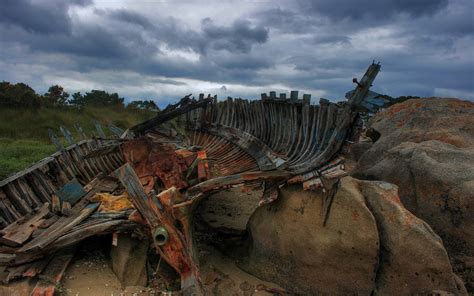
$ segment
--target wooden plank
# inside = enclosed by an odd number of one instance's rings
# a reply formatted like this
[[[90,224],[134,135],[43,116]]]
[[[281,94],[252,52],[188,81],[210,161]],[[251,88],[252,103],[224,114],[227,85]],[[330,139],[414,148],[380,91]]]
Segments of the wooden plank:
[[[4,193],[0,187],[0,200],[3,205],[2,209],[2,211],[4,206],[5,210],[5,214],[4,218],[7,217],[9,221],[9,222],[13,222],[18,219],[22,217],[15,207],[10,201],[5,193],[5,191]]]
[[[12,280],[24,277],[34,277],[43,270],[52,258],[52,256],[46,256],[46,257],[36,261],[8,268],[8,274],[3,280],[3,284],[7,284]]]
[[[149,199],[142,186],[140,182],[138,177],[132,167],[128,163],[117,169],[115,172],[114,172],[128,193],[131,200],[135,207],[143,216],[147,221],[152,228],[157,227],[161,224],[160,223],[155,211],[150,206]]]
[[[32,189],[41,200],[43,202],[50,202],[51,200],[50,195],[47,190],[47,188],[44,184],[44,183],[37,179],[36,175],[32,173],[30,173],[25,176],[28,182],[28,183],[32,185]]]
[[[16,255],[14,254],[0,253],[0,264],[4,265],[5,264],[13,261],[16,257]]]
[[[96,219],[99,221],[92,221],[78,225],[62,236],[55,241],[48,249],[50,248],[54,250],[63,248],[77,243],[87,238],[92,236],[115,232],[120,231],[132,231],[138,228],[142,228],[143,226],[131,221],[120,219],[116,220],[106,219]]]
[[[161,124],[171,119],[196,109],[205,107],[208,104],[212,102],[212,98],[210,97],[204,99],[199,101],[194,100],[190,99],[190,95],[184,97],[177,103],[173,105],[170,105],[162,111],[158,113],[156,117],[143,122],[135,126],[130,129],[133,133],[138,134],[143,134]]]
[[[36,249],[43,249],[59,237],[84,220],[94,212],[98,207],[100,203],[89,204],[89,199],[95,195],[98,191],[104,191],[104,188],[109,189],[113,187],[110,183],[114,182],[108,177],[103,180],[94,179],[90,184],[84,186],[84,190],[89,192],[71,209],[70,216],[60,218],[45,231],[41,233],[35,238],[23,246],[18,252],[24,252]]]
[[[52,197],[51,211],[55,214],[59,214],[61,211],[60,199],[59,198],[56,194],[53,194]]]
[[[0,238],[0,242],[6,245],[15,247],[20,245],[26,241],[31,235],[36,228],[44,221],[43,219],[49,212],[49,204],[45,203],[36,213],[32,213],[26,217],[23,218],[11,224],[4,229],[0,231],[3,236]]]
[[[70,203],[66,201],[65,201],[62,203],[61,210],[62,215],[66,216],[70,216],[72,213],[72,209]]]
[[[241,184],[246,182],[267,181],[282,179],[288,179],[293,175],[289,172],[284,170],[275,170],[273,171],[266,171],[246,172],[239,174],[232,175],[214,178],[200,183],[188,189],[189,196],[193,198],[197,197],[202,194],[220,188]]]
[[[56,192],[56,194],[62,202],[68,202],[72,205],[73,205],[81,198],[87,193],[82,186],[75,178],[64,185],[61,189]]]
[[[74,207],[71,211],[71,216],[67,217],[62,217],[48,229],[32,240],[19,249],[19,252],[25,252],[30,251],[36,249],[43,249],[73,227],[78,224],[84,220],[94,212],[98,207],[100,203],[88,204],[88,200],[83,200],[74,206]],[[95,194],[95,191],[91,195]]]
[[[19,211],[22,214],[26,214],[31,212],[32,210],[31,206],[22,198],[12,183],[8,183],[5,188],[5,192],[12,203]]]
[[[55,255],[51,261],[46,267],[43,273],[40,274],[40,279],[30,295],[35,296],[53,296],[55,291],[56,285],[60,282],[63,275],[67,267],[71,261],[74,256],[75,248],[68,248]]]
[[[6,199],[6,195],[4,195],[4,193],[0,191],[0,212],[3,220],[4,219],[7,223],[11,223],[14,222],[15,219],[8,208],[7,205],[4,204],[4,199]]]
[[[23,177],[17,179],[18,183],[18,190],[24,195],[28,196],[28,197],[32,202],[33,207],[39,207],[43,203],[36,195],[33,191],[30,186],[25,180]]]

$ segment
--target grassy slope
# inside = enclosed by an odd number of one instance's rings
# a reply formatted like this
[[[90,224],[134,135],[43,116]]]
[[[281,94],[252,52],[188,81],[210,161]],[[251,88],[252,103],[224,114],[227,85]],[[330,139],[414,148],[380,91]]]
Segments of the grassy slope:
[[[132,111],[121,108],[87,108],[81,111],[72,109],[41,108],[37,110],[26,110],[0,109],[0,180],[17,171],[25,168],[37,161],[53,153],[55,150],[48,137],[48,128],[54,129],[58,137],[62,135],[58,127],[62,125],[69,129],[76,140],[80,138],[72,125],[77,122],[84,130],[87,136],[97,135],[94,125],[94,121],[100,122],[106,135],[111,135],[107,128],[108,124],[112,124],[125,129],[145,120],[153,116],[153,112],[141,110]]]

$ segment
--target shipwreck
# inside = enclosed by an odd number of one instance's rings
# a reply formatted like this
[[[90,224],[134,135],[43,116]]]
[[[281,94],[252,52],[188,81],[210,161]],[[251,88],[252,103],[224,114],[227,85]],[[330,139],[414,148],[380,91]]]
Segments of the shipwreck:
[[[240,186],[248,190],[261,188],[260,206],[278,199],[278,189],[289,184],[301,183],[305,190],[323,190],[325,194],[321,224],[330,216],[331,200],[339,178],[346,174],[342,151],[358,140],[362,126],[359,111],[370,104],[370,88],[380,69],[380,64],[372,63],[360,81],[354,80],[356,85],[346,101],[335,103],[323,99],[316,105],[311,103],[311,96],[306,94],[300,99],[297,91],[292,91],[290,96],[273,92],[262,94],[260,100],[227,99],[219,102],[216,97],[200,95],[197,100],[189,95],[157,113],[155,117],[125,131],[112,127],[116,137],[106,138],[103,133],[98,138],[86,139],[76,142],[66,128],[60,128],[71,146],[63,147],[52,131],[50,135],[58,149],[56,153],[0,182],[0,265],[7,268],[7,276],[2,280],[5,285],[19,278],[28,277],[38,279],[32,295],[52,295],[74,253],[72,248],[87,237],[109,233],[134,233],[149,240],[157,253],[179,275],[181,290],[185,295],[203,293],[202,282],[193,236],[193,213],[200,201],[217,192],[231,187]],[[105,205],[119,196],[130,202]]]

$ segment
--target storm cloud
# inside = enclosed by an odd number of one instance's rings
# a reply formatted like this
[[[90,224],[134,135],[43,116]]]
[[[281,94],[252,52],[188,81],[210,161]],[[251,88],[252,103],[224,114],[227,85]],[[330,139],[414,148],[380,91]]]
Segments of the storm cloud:
[[[42,93],[50,85],[59,83],[68,91],[84,91],[96,88],[119,93],[129,99],[153,99],[162,105],[191,92],[217,93],[220,97],[235,96],[254,98],[263,91],[274,90],[279,92],[295,89],[336,100],[343,98],[344,93],[352,88],[351,77],[360,77],[373,59],[382,63],[382,71],[374,84],[374,90],[390,95],[453,96],[474,100],[474,45],[473,2],[469,0],[383,0],[379,1],[313,0],[257,2],[216,1],[206,5],[190,2],[85,1],[6,0],[1,2],[0,17],[0,79],[15,82],[25,82]]]

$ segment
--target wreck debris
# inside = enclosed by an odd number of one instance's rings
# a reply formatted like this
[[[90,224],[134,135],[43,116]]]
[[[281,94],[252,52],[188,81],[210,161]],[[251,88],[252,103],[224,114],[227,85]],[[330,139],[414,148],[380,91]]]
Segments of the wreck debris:
[[[64,126],[61,130],[71,146],[64,148],[52,130],[48,131],[59,152],[0,182],[0,245],[0,264],[8,267],[9,273],[5,281],[26,276],[35,276],[40,278],[33,295],[53,295],[55,283],[59,281],[73,254],[69,249],[87,237],[106,233],[129,232],[148,237],[156,251],[180,276],[182,289],[185,294],[204,294],[193,246],[192,225],[193,210],[199,201],[212,193],[235,186],[242,186],[248,189],[263,187],[260,205],[270,203],[278,198],[279,187],[302,182],[304,190],[325,190],[321,217],[324,226],[329,214],[332,201],[340,177],[345,175],[344,159],[339,154],[342,146],[346,145],[357,117],[357,109],[363,102],[381,65],[373,63],[350,96],[349,101],[337,104],[321,99],[319,105],[311,105],[310,95],[304,94],[302,100],[298,100],[298,91],[292,91],[288,100],[285,94],[262,94],[262,100],[252,101],[230,98],[220,103],[215,97],[200,95],[198,101],[188,95],[158,113],[155,117],[125,131],[113,125],[108,126],[114,135],[107,139],[100,123],[95,123],[99,138],[75,142],[71,134]],[[76,124],[77,131],[83,130]]]

